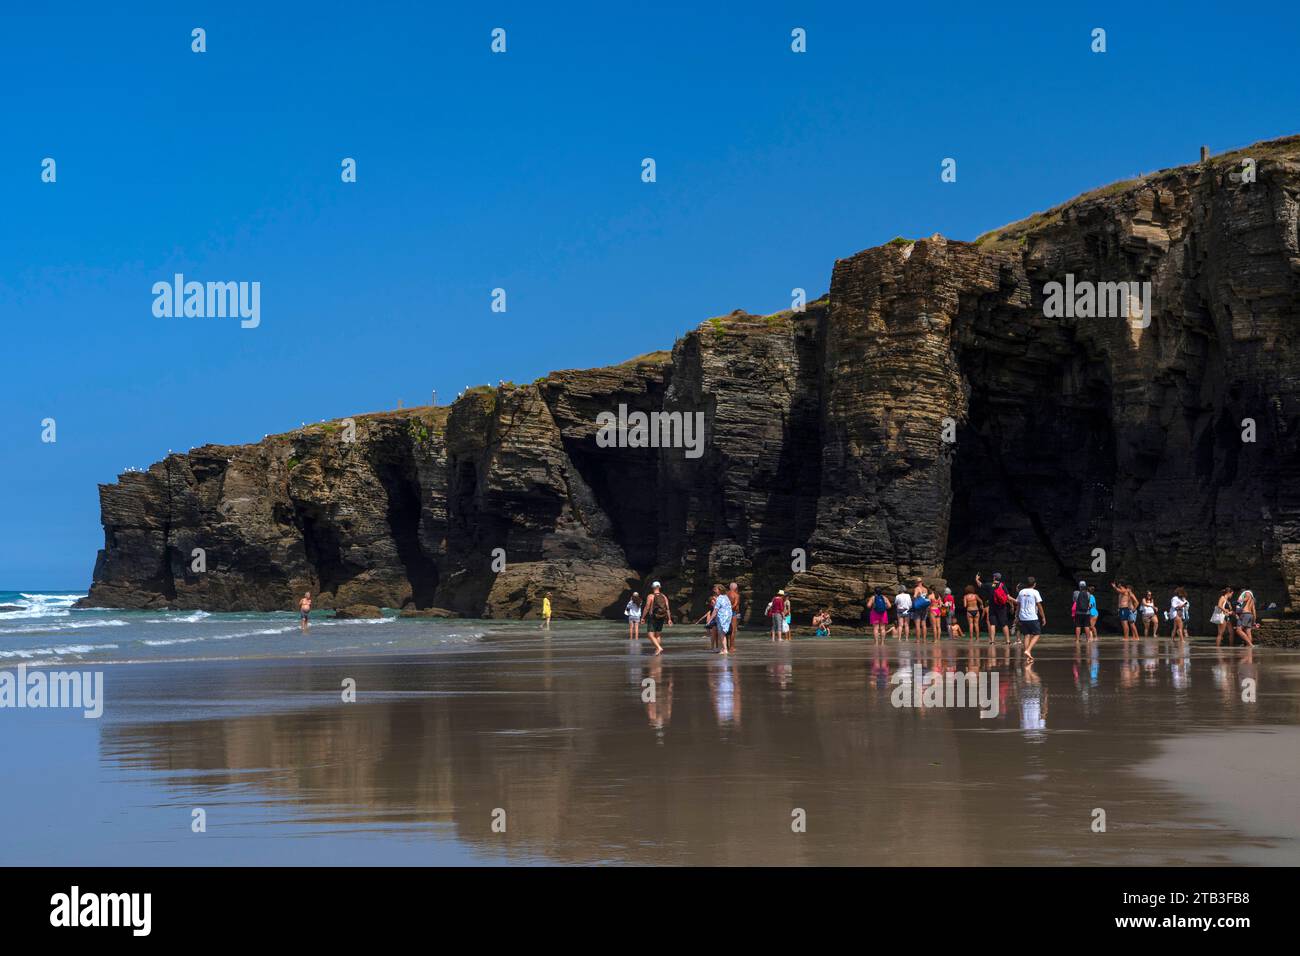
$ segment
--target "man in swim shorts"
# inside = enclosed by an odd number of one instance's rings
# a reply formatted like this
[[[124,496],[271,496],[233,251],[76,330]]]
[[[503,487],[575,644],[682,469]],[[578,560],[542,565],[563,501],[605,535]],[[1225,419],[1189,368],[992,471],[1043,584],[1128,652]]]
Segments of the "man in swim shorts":
[[[662,594],[660,582],[654,580],[650,593],[647,598],[648,623],[647,628],[648,636],[655,648],[655,655],[661,654],[663,649],[661,641],[662,632],[665,624],[672,626],[671,611],[666,595]]]

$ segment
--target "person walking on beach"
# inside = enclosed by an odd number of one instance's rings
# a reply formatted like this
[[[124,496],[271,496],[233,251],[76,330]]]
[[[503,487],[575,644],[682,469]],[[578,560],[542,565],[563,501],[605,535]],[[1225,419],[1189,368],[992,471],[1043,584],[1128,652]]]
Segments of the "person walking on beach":
[[[548,591],[544,596],[541,609],[542,620],[541,629],[546,630],[550,630],[550,625],[552,613],[551,602],[551,595]]]
[[[712,603],[708,617],[714,629],[715,653],[727,656],[728,652],[727,636],[730,630],[733,613],[730,599],[720,583],[713,587]]]
[[[729,652],[734,653],[736,632],[740,616],[740,594],[737,582],[731,582],[728,589],[727,595],[732,607],[732,612],[730,628],[727,635],[727,648]]]
[[[768,614],[771,620],[771,641],[776,642],[781,640],[785,625],[786,602],[784,590],[779,590],[768,605]]]
[[[1185,589],[1179,586],[1171,599],[1169,614],[1172,625],[1171,637],[1180,641],[1186,638],[1185,622],[1189,605]]]
[[[312,608],[312,596],[310,590],[304,594],[299,603],[300,619],[300,627],[302,632],[306,633],[309,627],[309,615]]]
[[[1012,597],[1007,591],[1001,572],[996,572],[993,577],[991,601],[989,609],[989,632],[990,644],[995,641],[998,628],[1002,629],[1003,635],[1007,644],[1011,643],[1011,636],[1010,632]]]
[[[719,632],[715,612],[715,602],[718,595],[722,593],[721,585],[714,585],[711,590],[705,614],[695,621],[696,625],[703,622],[705,633],[709,636],[711,652],[716,653],[719,648]]]
[[[981,574],[977,573],[974,578],[981,602],[982,625],[988,630],[990,642],[994,639],[994,627],[992,619],[992,612],[994,601],[994,585],[983,581]]]
[[[1025,638],[1025,655],[1028,662],[1033,662],[1032,649],[1038,641],[1046,624],[1045,612],[1041,595],[1036,588],[1036,579],[1031,575],[1027,579],[1027,586],[1017,594],[1018,618],[1018,628]]]
[[[912,598],[906,587],[900,586],[894,602],[897,620],[897,636],[905,640],[910,638],[910,622],[912,607]]]
[[[952,639],[961,636],[961,628],[957,617],[956,600],[950,587],[945,587],[942,600],[944,609],[944,622],[948,637]]]
[[[1212,612],[1210,622],[1217,626],[1216,641],[1216,646],[1220,646],[1225,634],[1231,634],[1234,627],[1233,619],[1234,615],[1232,604],[1233,593],[1232,588],[1224,588],[1217,599],[1215,607]]]
[[[665,625],[672,626],[671,611],[666,595],[662,594],[660,582],[654,581],[647,599],[647,606],[646,610],[649,615],[647,629],[648,636],[655,648],[655,655],[661,654],[663,650],[661,639],[662,632]]]
[[[966,616],[968,629],[968,639],[974,642],[978,642],[982,610],[982,602],[978,593],[976,585],[967,585],[963,598],[963,604]]]
[[[631,640],[639,640],[639,630],[642,613],[642,606],[640,597],[638,592],[633,592],[631,598],[625,608],[625,615],[628,620],[629,632],[627,637]]]
[[[889,620],[889,601],[884,595],[882,587],[875,587],[870,606],[869,619],[872,628],[874,641],[881,644],[884,640]]]
[[[927,622],[929,618],[930,601],[923,581],[918,580],[912,591],[912,605],[910,617],[917,632],[916,636],[919,641],[925,641],[927,634]]]
[[[1253,647],[1253,638],[1252,631],[1255,626],[1257,612],[1255,599],[1253,593],[1250,589],[1243,589],[1238,597],[1237,606],[1236,623],[1234,628],[1235,634],[1243,640],[1249,647]]]
[[[1081,635],[1090,639],[1089,631],[1090,623],[1090,602],[1086,582],[1080,579],[1077,589],[1073,592],[1071,613],[1075,627],[1075,641],[1080,640]]]
[[[1137,600],[1135,592],[1124,582],[1116,581],[1111,583],[1112,589],[1118,594],[1118,611],[1122,632],[1122,639],[1127,640],[1131,636],[1134,640],[1138,639],[1137,622]]]
[[[1148,590],[1142,600],[1140,607],[1144,634],[1148,637],[1154,637],[1158,635],[1159,620],[1152,592]]]
[[[1087,590],[1089,598],[1089,627],[1090,639],[1094,640],[1098,640],[1098,628],[1097,626],[1099,615],[1095,592],[1095,586],[1089,586]]]

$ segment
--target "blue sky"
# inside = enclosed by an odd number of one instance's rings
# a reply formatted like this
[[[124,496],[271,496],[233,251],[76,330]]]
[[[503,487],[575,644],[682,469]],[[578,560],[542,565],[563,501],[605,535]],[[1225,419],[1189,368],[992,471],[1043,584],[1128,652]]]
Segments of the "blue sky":
[[[7,347],[0,379],[0,588],[85,588],[101,541],[96,483],[205,442],[243,443],[314,420],[452,398],[464,384],[533,379],[553,369],[606,364],[662,347],[707,317],[740,308],[763,313],[788,307],[793,286],[824,293],[834,260],[901,235],[970,238],[1095,186],[1194,159],[1202,142],[1216,152],[1300,130],[1297,5],[743,3],[730,13],[695,4],[492,4],[475,11],[378,2],[362,4],[128,3],[131,13],[60,3],[57,15],[6,12],[0,36],[0,324]],[[261,326],[247,330],[231,319],[154,318],[151,286],[178,271],[193,279],[261,282]],[[808,53],[790,52],[792,28],[807,29]],[[357,159],[357,183],[340,182],[341,158]],[[958,160],[957,183],[940,182],[942,158]],[[506,54],[489,52],[492,28],[507,30]],[[508,312],[490,312],[492,288],[507,289]],[[1107,29],[1107,53],[1090,52],[1092,28]],[[207,30],[207,53],[191,53],[191,28]],[[656,159],[657,183],[641,183],[641,159]],[[57,443],[41,442],[41,419],[57,420]],[[43,158],[57,160],[57,183],[41,183]]]

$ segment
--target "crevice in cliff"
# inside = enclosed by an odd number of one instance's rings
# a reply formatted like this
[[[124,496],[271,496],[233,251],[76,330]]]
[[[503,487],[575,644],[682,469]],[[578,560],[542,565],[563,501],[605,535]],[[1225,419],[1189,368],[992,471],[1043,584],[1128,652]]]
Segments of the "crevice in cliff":
[[[172,483],[172,458],[170,453],[164,461],[166,477],[166,515],[163,528],[163,543],[160,568],[157,582],[150,585],[164,597],[168,603],[174,602],[176,595],[171,536],[174,517]]]
[[[417,609],[433,607],[439,579],[437,563],[422,549],[419,536],[421,513],[419,480],[409,441],[400,439],[381,449],[391,453],[373,462],[375,472],[386,492],[386,522],[411,589],[411,599]]]

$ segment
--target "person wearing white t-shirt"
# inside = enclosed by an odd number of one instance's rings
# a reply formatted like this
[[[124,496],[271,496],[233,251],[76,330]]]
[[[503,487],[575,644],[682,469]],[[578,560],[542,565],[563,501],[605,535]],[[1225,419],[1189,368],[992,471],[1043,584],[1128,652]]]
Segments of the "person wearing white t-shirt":
[[[1189,609],[1189,603],[1185,589],[1179,586],[1171,600],[1169,616],[1173,624],[1171,637],[1181,640],[1186,638],[1186,621]]]
[[[1019,591],[1017,597],[1017,614],[1019,632],[1026,637],[1025,653],[1027,661],[1033,662],[1032,649],[1039,639],[1046,624],[1045,613],[1041,595],[1036,588],[1036,579],[1031,575],[1027,579],[1027,586]]]
[[[901,589],[895,599],[895,606],[898,621],[897,626],[899,635],[905,639],[910,638],[910,614],[912,606],[912,598],[906,589]]]

